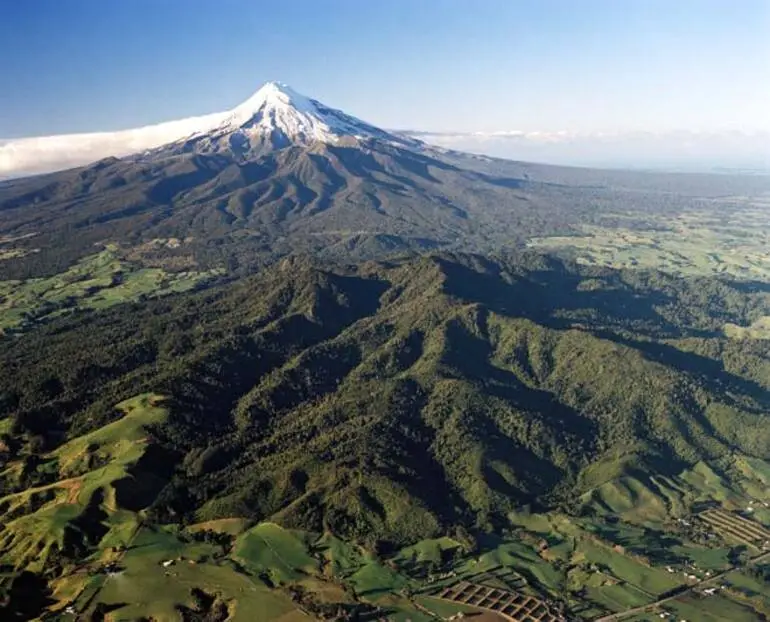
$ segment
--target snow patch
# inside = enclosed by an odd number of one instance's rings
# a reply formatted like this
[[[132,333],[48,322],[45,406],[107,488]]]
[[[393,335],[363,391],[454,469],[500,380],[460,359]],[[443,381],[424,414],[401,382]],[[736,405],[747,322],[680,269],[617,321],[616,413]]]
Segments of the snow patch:
[[[273,143],[307,145],[318,142],[330,144],[338,143],[343,137],[361,140],[375,138],[402,145],[418,145],[419,141],[389,133],[339,110],[331,108],[318,101],[300,94],[287,85],[279,82],[268,82],[247,100],[225,115],[217,127],[205,129],[191,139],[205,140],[214,151],[223,137],[237,136],[240,144],[258,144],[260,140],[267,140]]]

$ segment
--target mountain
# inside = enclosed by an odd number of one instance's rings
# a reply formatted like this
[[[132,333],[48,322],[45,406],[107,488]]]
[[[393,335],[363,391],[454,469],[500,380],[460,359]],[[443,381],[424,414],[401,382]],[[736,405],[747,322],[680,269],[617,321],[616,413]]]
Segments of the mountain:
[[[669,175],[598,171],[509,162],[437,149],[410,138],[384,131],[276,83],[269,83],[233,111],[205,117],[192,133],[151,150],[118,159],[108,158],[86,167],[43,176],[13,180],[0,185],[0,238],[14,240],[12,251],[4,254],[3,268],[11,278],[40,277],[58,273],[107,242],[133,248],[162,238],[184,242],[164,252],[170,261],[211,269],[225,268],[243,274],[287,254],[301,252],[323,257],[363,259],[440,248],[464,251],[486,251],[518,245],[535,236],[573,233],[577,224],[596,224],[630,206],[643,205],[644,212],[670,214],[699,208],[703,198],[717,198],[767,188],[767,179],[723,176]]]
[[[371,139],[407,147],[417,148],[421,145],[419,141],[387,132],[298,93],[284,83],[270,82],[261,87],[253,96],[226,114],[215,124],[160,149],[157,153],[172,155],[184,153],[224,153],[248,159],[275,150],[293,145],[311,146],[318,143],[335,145],[346,142],[353,144]]]
[[[286,85],[278,82],[269,82],[236,108],[225,111],[187,118],[126,130],[16,139],[0,141],[0,180],[6,177],[54,171],[88,163],[115,156],[121,157],[154,149],[167,144],[183,140],[193,135],[205,133],[239,119],[243,122],[250,120],[266,99],[272,100],[272,110],[304,109],[304,122],[321,117],[331,117],[331,122],[323,132],[356,134],[347,130],[364,130],[361,135],[372,134],[380,136],[383,132],[361,121],[301,95]],[[391,139],[404,142],[404,136],[392,134]]]

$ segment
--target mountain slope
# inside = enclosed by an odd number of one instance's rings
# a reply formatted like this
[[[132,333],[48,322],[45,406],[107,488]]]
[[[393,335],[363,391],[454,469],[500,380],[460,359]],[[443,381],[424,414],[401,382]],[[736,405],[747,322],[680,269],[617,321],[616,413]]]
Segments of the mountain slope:
[[[624,210],[667,213],[704,208],[702,197],[729,194],[767,181],[618,172],[603,172],[507,162],[434,149],[415,140],[387,132],[272,82],[234,110],[207,118],[194,133],[157,148],[120,159],[109,158],[86,167],[38,177],[10,181],[0,185],[0,239],[3,271],[11,278],[52,275],[93,252],[94,244],[114,243],[130,248],[161,239],[183,239],[185,248],[163,251],[169,259],[181,255],[201,269],[224,268],[244,273],[296,251],[330,257],[375,258],[398,252],[443,248],[467,251],[487,251],[522,243],[532,237],[572,232],[577,224],[597,223]],[[704,206],[718,210],[719,202]]]

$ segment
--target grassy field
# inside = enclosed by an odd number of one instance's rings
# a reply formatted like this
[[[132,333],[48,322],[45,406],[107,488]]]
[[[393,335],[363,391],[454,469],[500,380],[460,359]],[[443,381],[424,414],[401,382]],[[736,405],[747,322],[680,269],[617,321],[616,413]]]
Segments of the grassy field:
[[[195,607],[192,589],[197,588],[227,604],[233,620],[269,622],[295,610],[295,606],[286,594],[269,588],[259,581],[239,572],[226,562],[212,561],[218,552],[213,545],[182,543],[174,533],[160,529],[143,529],[121,561],[123,570],[106,578],[93,603],[102,603],[118,608],[109,615],[114,622],[134,620],[148,616],[156,620],[180,620],[179,606]],[[173,559],[173,565],[163,565]]]
[[[730,473],[733,479],[739,486],[755,508],[753,519],[770,526],[770,463],[756,458],[741,456],[737,456],[730,466]]]
[[[327,574],[342,577],[347,577],[361,566],[366,563],[364,552],[358,547],[350,543],[344,541],[328,533],[323,534],[315,541],[314,546],[319,552],[328,570]]]
[[[730,323],[725,324],[724,329],[725,335],[730,338],[739,340],[748,339],[761,339],[766,340],[770,339],[770,316],[763,316],[755,320],[749,327],[743,327]]]
[[[665,609],[674,613],[676,619],[703,622],[758,622],[757,613],[752,609],[717,594],[709,597],[693,596],[687,596],[665,604]]]
[[[362,560],[362,565],[349,575],[348,582],[354,587],[355,593],[361,597],[377,602],[390,593],[399,592],[411,583],[407,578],[394,569],[382,563],[372,555],[365,555]]]
[[[588,597],[593,601],[605,607],[611,611],[622,611],[649,603],[651,600],[645,595],[626,585],[615,584],[596,587],[589,586],[587,589]]]
[[[124,413],[122,418],[90,434],[74,439],[42,458],[43,466],[54,471],[59,481],[3,497],[0,502],[5,517],[0,535],[0,559],[17,567],[43,568],[50,555],[67,551],[66,538],[75,538],[84,542],[96,536],[88,532],[84,526],[76,524],[87,511],[101,517],[93,527],[109,546],[125,544],[137,525],[136,513],[123,511],[117,506],[114,484],[117,480],[130,481],[133,477],[128,470],[143,456],[146,449],[146,426],[161,422],[168,415],[159,395],[145,394],[119,404],[116,408]],[[14,519],[20,508],[37,507]]]
[[[661,480],[654,482],[648,478],[642,479],[631,476],[624,476],[603,484],[583,497],[583,502],[597,508],[600,512],[618,515],[624,519],[639,524],[654,524],[664,522],[669,515],[683,513],[684,507],[681,497],[675,489],[669,487]]]
[[[627,522],[643,526],[658,527],[673,519],[689,515],[693,504],[701,502],[721,502],[732,508],[744,508],[752,501],[759,502],[757,509],[762,508],[761,503],[770,499],[770,494],[767,482],[769,464],[761,460],[735,455],[730,461],[723,464],[720,472],[701,461],[673,477],[641,475],[637,472],[620,470],[611,478],[601,483],[580,498],[585,508],[597,516],[614,515]]]
[[[604,545],[600,545],[591,540],[584,540],[579,547],[577,556],[582,555],[585,560],[593,564],[601,570],[606,571],[621,581],[626,583],[649,595],[657,595],[676,587],[681,584],[681,580],[667,571],[663,568],[648,566],[626,554],[618,552]]]
[[[770,617],[770,583],[757,577],[752,576],[745,571],[735,571],[728,574],[725,579],[725,583],[730,587],[727,591],[727,595],[736,600],[745,604],[749,605],[766,617]]]
[[[730,213],[720,217],[704,212],[689,212],[670,217],[661,215],[647,216],[647,222],[632,228],[617,227],[583,226],[578,234],[571,236],[557,236],[532,239],[528,245],[537,248],[567,251],[583,264],[622,268],[645,268],[692,275],[724,275],[736,278],[770,281],[770,231],[767,206],[742,202]],[[624,214],[615,214],[615,219],[623,220]],[[761,333],[767,335],[765,326]]]
[[[707,571],[720,571],[730,566],[728,557],[731,547],[723,546],[716,548],[696,547],[698,546],[680,544],[672,546],[670,551],[676,555],[687,559],[701,569]]]
[[[245,532],[236,541],[232,556],[256,575],[266,573],[274,584],[287,584],[301,580],[305,576],[319,573],[318,561],[309,554],[307,542],[304,535],[284,529],[274,523],[262,523]]]
[[[115,246],[108,245],[102,252],[84,258],[64,272],[50,277],[24,280],[0,280],[0,333],[22,330],[28,325],[80,309],[101,309],[125,302],[136,300],[143,296],[160,296],[189,290],[217,275],[217,271],[198,272],[190,271],[172,273],[159,268],[149,268],[120,258]]]
[[[702,462],[698,462],[692,468],[685,471],[677,477],[680,481],[690,486],[694,494],[694,501],[710,501],[726,502],[738,500],[739,496],[736,492],[733,486],[706,464]]]
[[[62,582],[58,595],[70,602],[75,594],[75,607],[81,613],[87,613],[100,603],[113,609],[109,619],[119,621],[150,617],[155,620],[181,620],[180,607],[196,608],[194,590],[198,589],[225,605],[234,620],[252,620],[266,622],[276,620],[307,619],[290,597],[289,590],[302,589],[315,603],[354,603],[354,599],[376,604],[393,620],[427,621],[432,619],[401,594],[402,588],[416,585],[396,570],[358,547],[327,535],[320,536],[284,529],[273,523],[262,523],[245,530],[243,521],[226,520],[192,526],[183,530],[173,527],[141,527],[117,561],[119,570],[106,576],[82,576],[82,580]],[[211,531],[234,535],[232,547],[206,542],[191,542],[187,534]]]
[[[519,517],[517,523],[530,527],[549,544],[547,548],[541,551],[539,557],[571,569],[566,581],[573,587],[594,577],[595,587],[608,583],[602,577],[610,578],[612,582],[622,582],[631,585],[635,594],[640,591],[654,596],[679,585],[680,581],[665,570],[665,564],[655,560],[652,554],[650,563],[635,555],[636,550],[649,553],[657,548],[671,547],[671,537],[627,522],[617,521],[610,523],[587,519],[577,520],[571,517],[557,514],[543,515],[533,515],[524,520]]]

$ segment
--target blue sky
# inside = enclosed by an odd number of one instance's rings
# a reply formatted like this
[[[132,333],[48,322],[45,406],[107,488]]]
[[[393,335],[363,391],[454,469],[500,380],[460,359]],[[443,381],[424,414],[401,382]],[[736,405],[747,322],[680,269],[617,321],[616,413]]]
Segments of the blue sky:
[[[442,131],[541,130],[581,131],[770,129],[770,1],[761,0],[285,0],[281,2],[247,0],[0,0],[0,138],[119,129],[226,109],[246,98],[265,80],[282,80],[301,92],[385,127]]]

